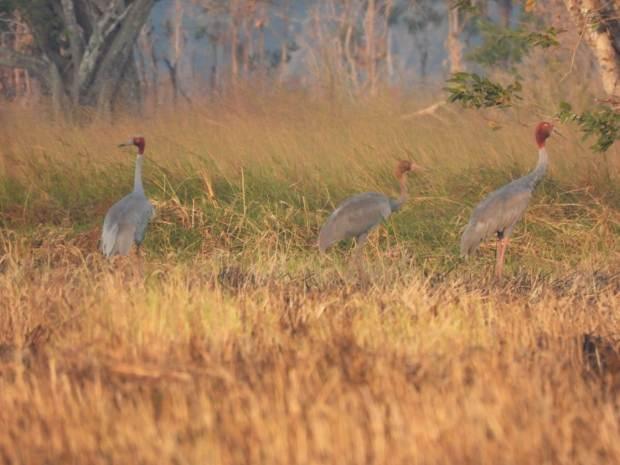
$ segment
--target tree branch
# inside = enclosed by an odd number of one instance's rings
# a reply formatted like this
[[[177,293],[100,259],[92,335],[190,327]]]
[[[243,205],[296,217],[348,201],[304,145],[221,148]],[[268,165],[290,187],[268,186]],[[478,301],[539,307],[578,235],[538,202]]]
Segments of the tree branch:
[[[102,105],[110,105],[115,96],[118,89],[118,84],[121,77],[118,72],[119,69],[124,69],[132,51],[137,38],[153,6],[155,0],[134,0],[123,13],[123,20],[118,31],[114,35],[106,47],[105,53],[101,58],[97,74],[90,90],[96,97],[102,109]]]
[[[402,119],[409,119],[421,116],[432,116],[442,121],[445,121],[445,119],[436,114],[437,110],[446,106],[448,102],[445,100],[441,100],[429,106],[417,111],[407,114],[401,116]]]
[[[26,69],[38,77],[43,78],[47,69],[47,65],[46,61],[35,56],[24,54],[8,48],[0,47],[0,66],[12,68],[21,68]]]
[[[81,89],[85,89],[94,77],[96,67],[107,38],[123,20],[131,9],[134,4],[131,4],[118,13],[121,4],[118,0],[113,3],[100,20],[95,25],[92,33],[83,55],[78,72],[78,81]]]
[[[73,69],[73,80],[71,88],[71,96],[74,104],[79,103],[79,82],[78,78],[80,65],[82,56],[83,42],[82,33],[77,22],[73,0],[61,0],[62,8],[70,44],[72,65]]]
[[[564,0],[566,8],[579,28],[584,31],[584,36],[593,53],[597,59],[600,69],[600,74],[604,89],[609,96],[615,98],[620,98],[620,53],[618,49],[617,38],[612,35],[619,26],[613,21],[617,18],[606,18],[604,14],[613,14],[604,8],[601,0]]]

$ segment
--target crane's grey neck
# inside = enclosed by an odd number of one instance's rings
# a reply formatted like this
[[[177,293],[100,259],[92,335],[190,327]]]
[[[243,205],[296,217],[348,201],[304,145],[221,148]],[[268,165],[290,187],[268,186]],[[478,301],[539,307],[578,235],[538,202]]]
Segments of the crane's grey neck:
[[[547,169],[548,163],[548,154],[545,146],[539,147],[539,153],[538,162],[534,170],[527,176],[529,181],[529,185],[533,188],[540,180],[545,174]]]
[[[400,194],[398,198],[390,200],[390,205],[393,212],[399,210],[404,203],[408,200],[409,196],[407,184],[407,175],[404,173],[399,176]]]
[[[143,155],[139,153],[136,158],[135,170],[134,181],[134,193],[144,194],[142,179],[142,173]]]

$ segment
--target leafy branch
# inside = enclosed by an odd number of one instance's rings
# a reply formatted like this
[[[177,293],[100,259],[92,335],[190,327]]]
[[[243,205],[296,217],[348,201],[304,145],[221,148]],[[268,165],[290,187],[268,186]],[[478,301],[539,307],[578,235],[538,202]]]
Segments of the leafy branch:
[[[574,122],[578,124],[584,134],[584,140],[590,137],[596,137],[596,142],[590,147],[597,152],[605,152],[615,141],[620,139],[620,114],[611,107],[606,105],[601,105],[597,108],[580,114],[575,113],[569,103],[561,101],[560,110],[557,116],[564,122]]]
[[[513,83],[505,87],[475,73],[459,72],[453,74],[451,78],[447,80],[448,86],[443,89],[449,93],[448,102],[453,103],[457,102],[466,108],[477,108],[475,109],[495,107],[506,108],[512,106],[516,100],[522,99],[519,93],[522,89],[521,83],[518,79]]]
[[[529,31],[520,26],[514,29],[507,28],[496,25],[489,20],[479,19],[479,25],[483,40],[481,45],[469,54],[468,58],[482,65],[491,66],[500,63],[519,63],[533,47],[540,47],[544,49],[559,45],[557,36],[564,31],[551,27],[542,31]]]
[[[481,13],[481,9],[479,5],[475,4],[472,0],[453,0],[450,5],[450,9],[457,9],[463,12],[475,15],[479,15]]]

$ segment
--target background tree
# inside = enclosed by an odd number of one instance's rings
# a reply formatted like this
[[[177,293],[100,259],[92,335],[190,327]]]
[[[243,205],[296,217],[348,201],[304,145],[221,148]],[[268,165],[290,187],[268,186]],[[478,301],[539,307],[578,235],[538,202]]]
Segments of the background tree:
[[[34,38],[32,49],[27,53],[4,47],[0,49],[0,66],[25,69],[40,81],[45,92],[51,96],[56,113],[64,113],[71,106],[75,107],[84,105],[96,107],[101,115],[109,115],[114,104],[129,99],[135,101],[139,99],[138,77],[132,51],[138,35],[152,8],[154,0],[0,0],[0,12],[9,17],[19,14],[27,24]]]
[[[597,151],[606,151],[620,136],[620,7],[612,0],[563,0],[562,4],[578,26],[579,37],[583,37],[597,61],[599,74],[603,88],[607,95],[605,99],[600,99],[595,107],[582,113],[574,113],[570,103],[562,102],[557,115],[561,120],[577,122],[585,136],[596,138],[592,148]],[[471,58],[487,67],[497,65],[507,66],[519,62],[535,47],[549,48],[559,45],[558,36],[559,31],[552,27],[545,30],[532,30],[532,25],[524,22],[514,27],[502,27],[482,18],[483,42],[480,46],[470,54]],[[483,108],[513,106],[520,98],[521,87],[518,74],[512,69],[518,80],[507,87],[475,74],[456,72],[448,81],[449,102],[458,102],[467,107]],[[454,4],[459,9],[471,10],[471,0],[460,0]],[[526,13],[536,9],[537,0],[528,0],[524,2]]]
[[[601,79],[604,88],[609,97],[620,104],[620,6],[617,1],[609,0],[564,0],[566,7],[597,60],[599,66]]]

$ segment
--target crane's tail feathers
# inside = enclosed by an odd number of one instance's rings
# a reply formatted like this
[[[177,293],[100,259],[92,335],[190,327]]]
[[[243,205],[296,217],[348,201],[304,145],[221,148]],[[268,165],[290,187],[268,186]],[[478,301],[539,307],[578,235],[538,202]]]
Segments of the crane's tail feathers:
[[[116,236],[118,231],[118,227],[114,227],[109,229],[104,228],[100,242],[100,250],[106,258],[108,258],[115,254],[115,246]]]
[[[129,252],[134,241],[136,227],[132,224],[123,223],[106,230],[104,227],[104,232],[101,241],[101,252],[108,258],[115,255],[127,255]]]
[[[115,244],[115,247],[118,254],[123,255],[128,255],[135,240],[136,224],[129,224],[125,223],[120,225]]]

